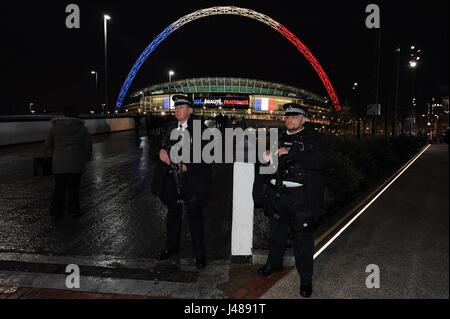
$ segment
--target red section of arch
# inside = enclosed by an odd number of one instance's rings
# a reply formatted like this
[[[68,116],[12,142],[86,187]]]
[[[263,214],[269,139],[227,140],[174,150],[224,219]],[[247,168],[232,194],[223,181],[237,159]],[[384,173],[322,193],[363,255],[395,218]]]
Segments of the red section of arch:
[[[292,33],[280,24],[280,26],[277,31],[281,34],[293,44],[305,57],[312,66],[320,78],[327,91],[334,106],[337,111],[341,111],[342,109],[340,105],[339,100],[335,91],[328,77],[321,66],[317,59],[313,55],[307,47]]]

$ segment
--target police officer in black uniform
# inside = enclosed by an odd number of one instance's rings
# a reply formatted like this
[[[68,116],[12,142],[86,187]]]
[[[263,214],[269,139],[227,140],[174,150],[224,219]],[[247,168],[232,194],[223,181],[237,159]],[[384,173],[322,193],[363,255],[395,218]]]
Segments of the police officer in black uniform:
[[[257,271],[260,276],[267,276],[276,271],[282,270],[288,232],[288,226],[292,227],[294,238],[293,248],[297,269],[301,278],[300,295],[307,298],[311,296],[312,292],[313,260],[314,247],[313,228],[319,217],[323,198],[324,180],[323,176],[324,160],[324,154],[319,136],[312,127],[304,126],[307,113],[301,105],[290,103],[284,105],[286,120],[286,131],[282,132],[276,154],[271,154],[269,150],[264,154],[265,160],[273,159],[273,156],[278,156],[278,168],[277,173],[271,176],[268,180],[269,185],[266,200],[270,221],[269,255],[266,264]]]
[[[162,140],[162,144],[159,154],[160,162],[154,176],[155,180],[160,180],[159,190],[153,189],[153,193],[159,196],[163,203],[168,206],[167,219],[167,241],[165,249],[158,254],[157,258],[161,260],[166,259],[179,252],[183,211],[188,215],[193,250],[197,268],[204,268],[206,264],[202,210],[210,188],[210,167],[203,163],[193,163],[193,131],[194,121],[197,120],[203,131],[205,127],[201,120],[193,115],[193,103],[189,97],[182,95],[174,95],[173,99],[175,107],[175,116],[176,120],[169,124],[167,131]],[[190,163],[181,163],[175,164],[170,157],[170,150],[178,141],[170,141],[171,130],[188,131],[190,139],[189,143],[190,149]]]

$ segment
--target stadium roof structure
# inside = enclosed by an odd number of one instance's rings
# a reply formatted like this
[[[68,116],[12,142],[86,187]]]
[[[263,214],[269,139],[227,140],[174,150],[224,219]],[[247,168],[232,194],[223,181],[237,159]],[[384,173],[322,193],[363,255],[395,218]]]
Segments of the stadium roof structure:
[[[196,93],[228,93],[243,94],[266,95],[302,99],[306,102],[317,102],[321,104],[325,104],[325,98],[305,90],[291,86],[259,80],[245,78],[223,77],[203,77],[201,78],[192,78],[157,84],[134,92],[130,97],[133,98],[138,97],[143,93],[145,95],[158,95],[183,93],[187,94]]]

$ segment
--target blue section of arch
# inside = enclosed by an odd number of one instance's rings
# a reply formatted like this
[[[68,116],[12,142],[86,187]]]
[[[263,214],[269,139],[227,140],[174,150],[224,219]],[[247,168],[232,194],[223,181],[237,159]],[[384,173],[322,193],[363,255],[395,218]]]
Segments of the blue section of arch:
[[[140,56],[133,66],[126,79],[122,87],[116,102],[116,109],[121,109],[124,100],[134,78],[142,65],[148,57],[158,46],[158,45],[174,31],[174,30],[171,24],[153,40],[146,48]]]

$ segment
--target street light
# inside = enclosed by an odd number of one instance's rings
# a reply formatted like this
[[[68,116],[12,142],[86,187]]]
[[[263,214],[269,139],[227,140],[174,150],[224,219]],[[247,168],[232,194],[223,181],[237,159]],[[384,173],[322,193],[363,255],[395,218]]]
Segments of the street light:
[[[410,54],[409,66],[412,68],[416,68],[418,65],[418,61],[421,59],[420,54],[421,50],[417,49],[416,48],[415,46],[411,46],[411,50],[412,52]]]
[[[145,110],[143,111],[146,112],[145,102],[144,97],[144,92],[142,91],[140,91],[141,99],[142,103],[141,108]]]
[[[395,92],[395,99],[393,107],[392,129],[392,137],[395,138],[397,134],[397,114],[398,110],[399,90],[399,86],[400,66],[400,60],[401,48],[398,44],[395,51],[397,55],[396,60],[397,60],[396,71]],[[387,124],[387,119],[386,122]],[[386,130],[387,132],[387,127]]]
[[[105,44],[104,48],[105,64],[105,107],[107,110],[108,106],[108,78],[107,65],[108,67],[107,60],[107,21],[111,20],[111,18],[110,16],[105,14],[103,17],[104,23],[104,40]]]
[[[172,76],[176,75],[175,74],[175,72],[171,70],[169,72],[169,86],[168,90],[169,96],[169,109],[170,111],[171,101],[170,86],[170,84],[172,80]]]
[[[409,61],[409,66],[411,70],[415,70],[419,65],[419,60],[420,62],[421,56],[420,57],[421,50],[419,48],[418,50],[414,44],[410,48],[411,51]],[[414,96],[415,88],[415,72],[412,71],[413,73],[411,77],[411,95]],[[412,101],[411,112],[411,116],[414,116],[416,103],[415,97]],[[412,133],[412,123],[411,121],[410,128],[410,136]]]
[[[360,97],[358,88],[359,84],[358,82],[354,82],[353,85],[353,91],[355,91],[355,95],[354,100],[357,105],[357,119],[358,117],[357,126],[357,130],[356,134],[357,136],[357,140],[359,140],[361,136],[361,127],[360,129],[361,123],[361,114]]]
[[[98,73],[95,71],[91,71],[91,74],[94,75],[95,75],[95,86],[96,84],[95,89],[95,104],[97,104],[98,94]]]

